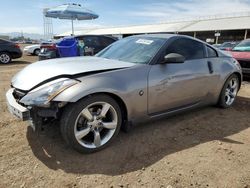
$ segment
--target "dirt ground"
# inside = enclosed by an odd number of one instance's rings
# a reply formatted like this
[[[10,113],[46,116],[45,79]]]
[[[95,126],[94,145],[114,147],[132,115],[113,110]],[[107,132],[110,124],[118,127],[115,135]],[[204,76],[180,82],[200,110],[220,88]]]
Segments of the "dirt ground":
[[[236,102],[232,108],[226,109],[221,109],[213,107],[208,107],[186,113],[173,117],[137,126],[128,134],[121,132],[113,144],[106,149],[97,153],[86,155],[80,154],[67,147],[61,137],[58,127],[52,125],[46,135],[36,136],[26,122],[22,122],[8,113],[6,106],[5,93],[9,87],[11,78],[14,74],[27,65],[37,60],[36,56],[25,56],[8,65],[0,65],[0,181],[0,187],[82,187],[169,187],[230,187],[235,188],[239,187],[250,188],[250,83],[246,81],[243,84]]]

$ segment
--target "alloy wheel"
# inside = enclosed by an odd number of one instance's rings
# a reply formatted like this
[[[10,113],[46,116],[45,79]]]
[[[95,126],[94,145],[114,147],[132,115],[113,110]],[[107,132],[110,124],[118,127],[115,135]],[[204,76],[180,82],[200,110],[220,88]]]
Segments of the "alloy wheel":
[[[10,56],[8,54],[4,53],[0,55],[0,62],[6,64],[7,62],[8,64],[10,60]]]
[[[96,102],[89,105],[81,111],[81,112],[78,116],[75,122],[74,133],[75,137],[78,142],[78,143],[87,148],[91,149],[101,147],[111,139],[115,132],[118,124],[118,116],[116,111],[112,105],[106,102]]]
[[[237,78],[234,78],[234,77],[230,80],[229,81],[227,87],[225,91],[225,103],[229,106],[233,103],[236,97],[239,85]]]

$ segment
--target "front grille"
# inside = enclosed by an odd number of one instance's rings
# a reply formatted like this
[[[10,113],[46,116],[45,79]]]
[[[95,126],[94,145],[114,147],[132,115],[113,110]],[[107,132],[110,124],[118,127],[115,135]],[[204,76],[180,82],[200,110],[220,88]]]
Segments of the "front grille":
[[[238,60],[238,61],[240,64],[242,68],[250,68],[250,60]]]
[[[13,95],[14,97],[17,101],[22,100],[20,99],[26,95],[27,94],[23,91],[18,89],[14,89]]]

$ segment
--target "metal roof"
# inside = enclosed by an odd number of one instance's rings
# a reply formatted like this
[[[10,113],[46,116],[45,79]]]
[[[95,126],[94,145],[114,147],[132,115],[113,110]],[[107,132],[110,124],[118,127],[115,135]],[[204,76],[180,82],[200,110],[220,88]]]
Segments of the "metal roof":
[[[246,17],[242,17],[228,18],[217,19],[209,20],[202,20],[195,22],[192,24],[186,27],[182,28],[179,32],[199,31],[206,31],[225,30],[235,30],[246,29],[250,29],[250,16]]]
[[[165,23],[159,24],[141,25],[136,26],[118,27],[97,29],[89,32],[92,34],[130,34],[149,33],[153,33],[170,32],[175,32],[180,30],[184,27],[192,23],[193,22],[177,22],[175,23]]]
[[[250,29],[250,13],[247,14],[233,17],[226,17],[222,18],[214,16],[215,17],[208,17],[205,19],[188,20],[184,21],[179,21],[164,23],[156,24],[140,25],[120,27],[99,28],[90,30],[79,30],[75,32],[75,35],[82,35],[86,34],[99,35],[109,35],[114,34],[112,35],[123,34],[131,34],[154,33],[174,33],[183,32],[206,31],[214,31],[229,30]],[[70,34],[68,31],[67,33],[63,33],[56,36],[66,36]]]

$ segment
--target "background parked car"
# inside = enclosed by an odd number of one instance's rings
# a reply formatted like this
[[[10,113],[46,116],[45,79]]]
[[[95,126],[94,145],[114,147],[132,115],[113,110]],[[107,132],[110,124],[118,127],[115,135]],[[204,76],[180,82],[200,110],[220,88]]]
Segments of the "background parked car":
[[[85,55],[94,55],[117,40],[116,38],[100,35],[83,35],[85,36],[80,36],[76,37],[79,41],[83,41],[85,46]]]
[[[212,46],[216,48],[218,48],[222,45],[220,44],[213,44]]]
[[[80,43],[84,44],[84,56],[92,56],[96,54],[100,51],[108,46],[117,40],[116,38],[106,36],[102,35],[83,35],[81,36],[77,36],[75,37],[79,42]],[[62,40],[58,40],[51,43],[43,44],[42,44],[40,48],[41,50],[39,56],[39,60],[42,60],[55,58],[59,58],[60,56],[58,52],[57,46],[56,45]]]
[[[245,39],[247,40],[244,40],[234,47],[230,52],[231,54],[240,64],[241,65],[243,74],[250,76],[250,39]]]
[[[42,43],[40,46],[39,60],[45,60],[47,59],[58,58],[59,56],[56,45],[56,42],[55,41],[53,42]]]
[[[22,56],[22,52],[19,46],[19,45],[9,41],[2,39],[0,39],[0,63],[6,64],[11,62],[12,59],[20,58]]]
[[[221,44],[218,48],[221,50],[225,50],[229,51],[233,49],[232,48],[238,44],[240,43],[238,42],[233,41],[229,42],[225,42]]]
[[[39,55],[40,51],[40,44],[36,44],[34,45],[26,46],[23,51],[25,54],[38,55]]]

